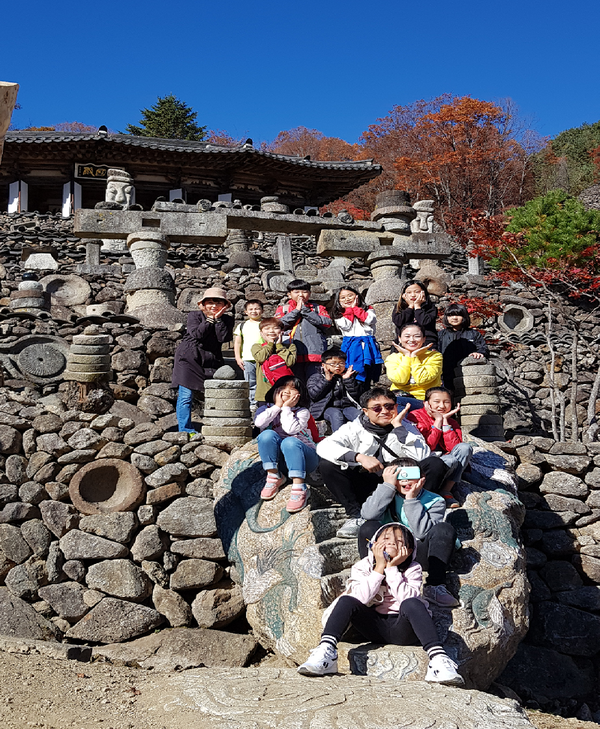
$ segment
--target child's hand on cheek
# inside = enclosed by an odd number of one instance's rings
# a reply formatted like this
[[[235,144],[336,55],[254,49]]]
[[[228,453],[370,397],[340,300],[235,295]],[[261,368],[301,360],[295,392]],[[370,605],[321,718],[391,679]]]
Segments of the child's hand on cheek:
[[[403,493],[405,499],[409,500],[418,498],[423,488],[424,482],[424,478],[422,478],[417,481],[411,484],[404,488]]]
[[[388,566],[388,563],[383,553],[384,551],[384,547],[382,542],[375,542],[372,549],[373,555],[375,559],[375,564],[374,571],[379,573],[383,575],[385,571],[386,566]]]
[[[400,565],[409,557],[413,550],[404,545],[400,545],[398,549],[398,554],[389,562],[387,566],[391,567]]]

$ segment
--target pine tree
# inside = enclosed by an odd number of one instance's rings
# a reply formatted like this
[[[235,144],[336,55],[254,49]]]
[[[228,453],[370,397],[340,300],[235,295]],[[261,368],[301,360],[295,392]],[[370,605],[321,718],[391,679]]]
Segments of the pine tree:
[[[197,114],[186,104],[171,94],[164,97],[158,97],[157,102],[149,109],[141,110],[142,118],[139,126],[129,124],[126,129],[127,133],[136,136],[154,137],[200,141],[206,137],[206,126],[197,126],[196,121]]]

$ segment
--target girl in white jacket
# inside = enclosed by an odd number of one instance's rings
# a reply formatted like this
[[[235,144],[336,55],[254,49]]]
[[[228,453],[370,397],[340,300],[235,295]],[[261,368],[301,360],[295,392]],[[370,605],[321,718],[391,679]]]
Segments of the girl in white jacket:
[[[337,672],[337,643],[351,623],[368,641],[380,644],[411,645],[421,644],[428,654],[430,660],[425,680],[451,685],[464,685],[464,680],[457,671],[457,666],[446,654],[440,642],[425,600],[421,597],[422,573],[420,565],[413,560],[414,540],[410,531],[399,523],[394,522],[383,526],[375,533],[367,556],[352,567],[351,574],[345,593],[337,599],[324,616],[325,623],[319,646],[311,651],[310,658],[297,669],[303,675],[325,675]]]
[[[383,359],[380,352],[379,346],[375,338],[376,326],[376,315],[374,310],[364,302],[362,297],[357,290],[351,287],[345,286],[337,292],[332,311],[332,317],[337,327],[343,336],[341,349],[346,355],[347,367],[352,366],[357,381],[363,383],[362,391],[369,389],[372,382],[377,382],[381,375]]]
[[[264,469],[267,473],[266,482],[259,497],[264,500],[273,499],[287,479],[279,470],[282,460],[285,464],[288,476],[292,481],[292,490],[285,509],[289,512],[297,512],[305,507],[309,495],[305,480],[306,474],[316,469],[318,462],[315,443],[310,428],[311,415],[308,408],[309,400],[304,384],[295,376],[285,376],[280,378],[266,394],[266,404],[258,409],[255,415],[255,426],[261,430],[257,438],[259,453]]]

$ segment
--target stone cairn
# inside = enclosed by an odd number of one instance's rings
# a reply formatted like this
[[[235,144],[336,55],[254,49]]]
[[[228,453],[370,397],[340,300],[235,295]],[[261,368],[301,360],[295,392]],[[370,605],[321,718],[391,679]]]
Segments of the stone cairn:
[[[36,314],[45,308],[46,300],[42,284],[37,281],[34,273],[24,273],[21,281],[18,286],[18,290],[11,293],[10,300],[10,307],[13,311],[18,312],[32,313]]]
[[[111,336],[103,333],[100,327],[93,325],[85,328],[83,334],[73,336],[73,341],[67,359],[67,365],[63,376],[65,380],[74,381],[84,384],[96,383],[108,379],[111,373],[110,358],[110,348]]]
[[[460,416],[461,427],[464,433],[468,433],[487,441],[504,441],[504,429],[495,366],[486,359],[475,359],[468,357],[460,362],[455,371],[454,387],[456,396],[460,401],[461,405]]]
[[[252,439],[252,424],[249,403],[249,384],[245,381],[235,380],[235,371],[228,364],[215,371],[213,379],[205,381],[205,400],[202,433],[205,443],[212,445],[221,445],[240,446]]]

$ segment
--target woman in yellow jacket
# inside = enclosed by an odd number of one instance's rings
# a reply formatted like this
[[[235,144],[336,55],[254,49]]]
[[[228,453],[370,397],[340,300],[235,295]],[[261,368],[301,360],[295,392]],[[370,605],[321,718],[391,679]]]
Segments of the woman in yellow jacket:
[[[397,402],[400,407],[410,404],[412,410],[422,408],[426,390],[431,387],[437,387],[441,385],[441,380],[443,361],[442,354],[432,349],[432,344],[426,345],[425,331],[417,324],[407,324],[402,329],[400,335],[400,345],[393,345],[398,351],[388,356],[384,362],[387,375],[392,384],[391,389],[398,392]]]

